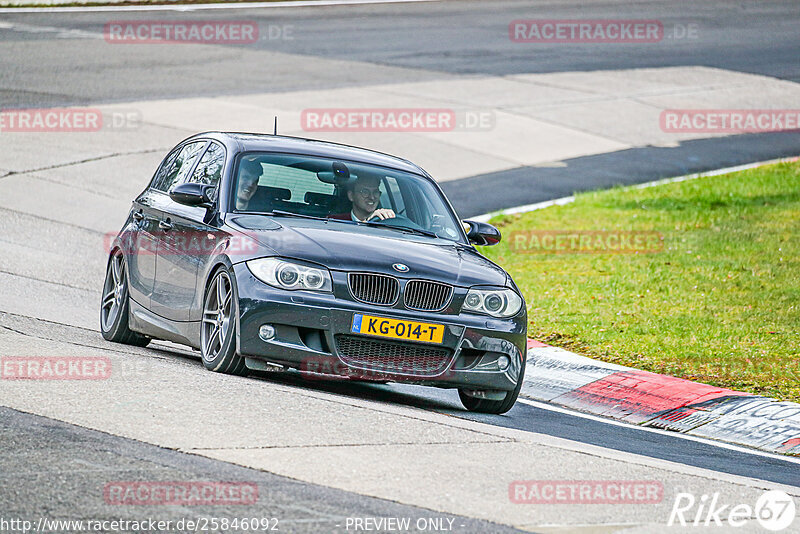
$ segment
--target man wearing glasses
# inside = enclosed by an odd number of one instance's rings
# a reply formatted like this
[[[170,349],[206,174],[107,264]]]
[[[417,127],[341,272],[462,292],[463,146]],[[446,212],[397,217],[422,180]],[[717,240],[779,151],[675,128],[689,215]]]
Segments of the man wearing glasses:
[[[380,187],[380,178],[373,176],[361,176],[348,188],[347,195],[352,204],[352,209],[350,213],[328,215],[330,219],[351,220],[355,222],[365,222],[376,219],[381,220],[393,218],[397,215],[393,210],[384,208],[379,208],[381,194]]]

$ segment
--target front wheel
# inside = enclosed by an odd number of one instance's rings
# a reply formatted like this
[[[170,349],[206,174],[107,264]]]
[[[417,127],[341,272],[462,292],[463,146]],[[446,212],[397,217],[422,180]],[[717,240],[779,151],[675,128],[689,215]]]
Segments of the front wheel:
[[[150,338],[129,329],[129,312],[130,308],[125,259],[120,250],[115,250],[109,258],[106,277],[103,289],[100,314],[100,323],[102,336],[109,341],[143,347],[150,343]]]
[[[458,390],[460,399],[465,408],[472,412],[495,414],[502,414],[508,412],[514,405],[519,395],[524,376],[525,366],[525,360],[523,358],[517,384],[514,390],[506,392],[505,397],[500,400],[483,399],[468,395],[463,388]]]
[[[204,300],[203,315],[201,327],[201,346],[200,350],[204,366],[211,371],[242,376],[247,374],[245,359],[236,354],[236,320],[235,316],[236,310],[233,287],[230,276],[224,268],[216,273],[208,287]]]

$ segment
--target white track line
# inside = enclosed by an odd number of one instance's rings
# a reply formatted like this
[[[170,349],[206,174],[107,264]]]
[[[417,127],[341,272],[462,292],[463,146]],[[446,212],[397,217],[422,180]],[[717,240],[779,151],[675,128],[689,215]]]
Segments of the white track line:
[[[477,216],[469,219],[481,222],[487,222],[491,218],[498,215],[508,215],[527,212],[534,211],[558,205],[563,205],[571,203],[575,200],[574,195],[553,200],[520,206]]]
[[[627,186],[622,189],[642,189],[666,184],[686,181],[703,177],[708,177],[731,173],[776,163],[794,161],[800,159],[800,157],[789,157],[769,160],[697,173],[671,178],[661,179],[649,182]],[[530,212],[558,205],[564,205],[574,202],[575,198],[573,195],[552,200],[505,209],[480,215],[469,219],[481,222],[486,222],[493,217],[501,215],[507,215]]]
[[[25,13],[100,12],[173,11],[186,11],[232,9],[277,8],[287,8],[327,6],[362,5],[378,4],[434,2],[439,0],[288,0],[281,2],[244,2],[232,4],[228,3],[198,4],[144,5],[108,6],[41,7],[37,8],[0,8],[0,14]]]
[[[800,465],[800,458],[775,454],[755,449],[740,446],[720,441],[703,438],[673,431],[650,427],[646,427],[612,419],[576,411],[547,403],[519,397],[518,402],[546,410],[607,424],[654,433],[670,437],[680,438],[734,451],[788,462]]]
[[[676,437],[738,452],[782,460],[800,465],[800,458],[780,455],[710,439],[702,438],[670,430],[639,426],[609,418],[602,417],[575,411],[547,403],[520,398],[519,402],[543,409],[612,425],[636,429],[663,435]],[[627,189],[642,189],[666,184],[686,181],[702,177],[708,177],[731,173],[776,163],[799,160],[800,156],[770,160],[719,169],[671,178],[664,179],[628,186]],[[572,203],[576,197],[570,196],[553,200],[521,206],[478,216],[470,219],[484,222],[497,215],[521,213]]]
[[[43,33],[54,33],[56,38],[75,39],[103,39],[103,33],[94,33],[81,30],[65,28],[61,27],[43,26],[32,25],[28,24],[4,22],[0,21],[0,30],[9,30],[17,32],[32,33],[36,34]]]

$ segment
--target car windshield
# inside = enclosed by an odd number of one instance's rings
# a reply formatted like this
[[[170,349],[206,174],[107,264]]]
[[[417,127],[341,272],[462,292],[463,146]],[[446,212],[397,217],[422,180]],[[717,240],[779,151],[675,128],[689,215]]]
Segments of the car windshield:
[[[421,235],[427,235],[459,242],[464,240],[459,225],[438,189],[429,180],[414,174],[378,166],[311,156],[268,153],[247,153],[239,158],[233,192],[234,211],[289,216],[312,217],[378,226],[385,226]]]

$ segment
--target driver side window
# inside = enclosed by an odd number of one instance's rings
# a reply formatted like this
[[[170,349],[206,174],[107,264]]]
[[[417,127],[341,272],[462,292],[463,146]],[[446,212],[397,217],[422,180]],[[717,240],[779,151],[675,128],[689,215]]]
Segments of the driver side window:
[[[405,213],[405,204],[396,178],[387,175],[381,186],[387,186],[384,188],[388,189],[388,194],[383,194],[384,198],[388,197],[387,199],[390,204],[390,206],[396,213],[401,215]]]

